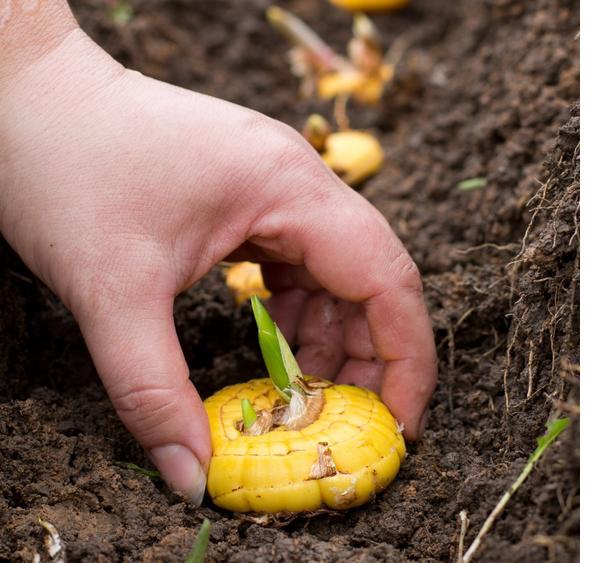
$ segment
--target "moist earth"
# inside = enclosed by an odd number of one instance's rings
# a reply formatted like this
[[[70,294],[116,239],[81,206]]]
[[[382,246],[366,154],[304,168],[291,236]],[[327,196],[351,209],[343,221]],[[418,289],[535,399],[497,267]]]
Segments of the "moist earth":
[[[432,401],[429,425],[421,443],[410,445],[408,456],[392,486],[366,506],[339,514],[325,514],[264,526],[220,510],[209,503],[197,509],[168,492],[164,484],[118,465],[125,461],[151,468],[143,452],[119,422],[98,380],[73,318],[2,241],[0,248],[0,561],[31,561],[36,551],[45,556],[39,516],[55,525],[66,544],[70,561],[184,561],[204,516],[213,521],[208,561],[456,561],[460,535],[460,512],[465,510],[470,523],[463,543],[469,545],[494,505],[523,467],[550,419],[569,416],[573,423],[543,457],[483,541],[477,561],[577,561],[579,549],[579,82],[579,2],[564,0],[414,0],[405,10],[373,16],[387,47],[394,43],[401,53],[398,70],[381,103],[370,108],[350,104],[348,114],[353,127],[369,129],[381,139],[387,155],[383,170],[358,188],[383,213],[409,249],[423,274],[425,295],[432,315],[440,363],[440,381]],[[133,0],[134,19],[126,25],[115,24],[102,0],[73,0],[72,7],[83,28],[119,61],[148,75],[251,107],[298,128],[310,112],[332,113],[330,103],[299,99],[297,79],[289,73],[286,43],[264,21],[268,0]],[[262,375],[249,306],[236,307],[218,269],[177,299],[175,310],[178,330],[196,387],[204,397],[227,384]],[[340,52],[350,37],[351,16],[321,0],[295,0],[280,3],[306,20]],[[459,183],[472,178],[486,178],[477,190],[460,190]]]

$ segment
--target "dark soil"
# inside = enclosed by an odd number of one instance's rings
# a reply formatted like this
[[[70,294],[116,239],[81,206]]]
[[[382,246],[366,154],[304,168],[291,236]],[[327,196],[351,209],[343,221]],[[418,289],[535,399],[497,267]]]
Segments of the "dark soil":
[[[579,337],[579,131],[578,2],[566,0],[415,0],[407,10],[375,17],[387,45],[400,36],[406,45],[399,72],[379,107],[349,107],[352,125],[371,128],[382,140],[388,156],[383,172],[363,185],[360,191],[383,212],[416,259],[423,274],[440,356],[440,383],[432,401],[430,425],[421,444],[413,445],[396,481],[371,504],[338,516],[324,515],[296,520],[283,527],[262,527],[210,507],[195,509],[169,493],[161,483],[116,465],[117,460],[149,466],[141,450],[118,421],[97,379],[74,321],[47,289],[37,282],[5,244],[0,253],[0,560],[31,561],[35,550],[44,553],[39,515],[55,524],[66,543],[70,561],[183,561],[204,516],[214,521],[208,556],[213,561],[455,561],[463,509],[471,520],[465,542],[468,546],[497,500],[522,469],[547,421],[558,415],[570,416],[574,423],[542,459],[484,541],[478,561],[574,561],[578,559],[579,503],[578,345]],[[290,75],[285,55],[286,45],[267,25],[263,16],[268,0],[135,0],[135,19],[124,27],[112,23],[103,0],[77,0],[72,3],[81,24],[102,46],[127,65],[164,80],[250,106],[297,127],[311,111],[331,112],[328,103],[298,100],[296,79]],[[237,310],[217,271],[177,300],[177,323],[194,381],[204,396],[227,383],[255,376],[260,369],[248,307]],[[296,0],[284,2],[341,50],[349,36],[351,17],[321,0]],[[484,176],[488,185],[474,191],[460,191],[458,182]]]

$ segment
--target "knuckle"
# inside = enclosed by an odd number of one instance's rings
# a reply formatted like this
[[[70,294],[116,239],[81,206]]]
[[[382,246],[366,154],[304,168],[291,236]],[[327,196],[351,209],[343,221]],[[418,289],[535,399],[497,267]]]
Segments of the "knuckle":
[[[128,426],[134,426],[143,432],[155,431],[172,418],[177,413],[177,392],[173,387],[155,387],[141,386],[127,389],[118,394],[111,395],[112,402],[118,414]]]
[[[394,278],[399,280],[401,287],[419,296],[423,295],[423,286],[421,276],[418,268],[415,262],[404,249],[395,256],[392,262],[391,267],[392,274]]]
[[[277,172],[293,171],[299,168],[304,168],[314,165],[316,156],[310,147],[299,134],[286,125],[278,122],[273,122],[274,126],[268,149],[273,158],[274,166]]]
[[[279,121],[258,114],[246,118],[242,126],[245,132],[243,136],[246,147],[250,147],[252,158],[246,160],[252,163],[248,172],[250,185],[257,186],[266,201],[275,202],[284,198],[286,202],[295,201],[302,205],[311,204],[321,206],[336,198],[341,187],[346,188],[337,177],[322,161],[318,154],[308,143],[303,136],[291,127]]]
[[[323,163],[316,152],[299,133],[287,125],[270,119],[269,126],[269,141],[263,146],[267,156],[271,163],[272,174],[280,179],[286,180],[295,186],[296,192],[303,185],[307,187],[313,185],[321,188],[315,191],[322,192],[322,187],[328,187],[332,182],[333,174]]]

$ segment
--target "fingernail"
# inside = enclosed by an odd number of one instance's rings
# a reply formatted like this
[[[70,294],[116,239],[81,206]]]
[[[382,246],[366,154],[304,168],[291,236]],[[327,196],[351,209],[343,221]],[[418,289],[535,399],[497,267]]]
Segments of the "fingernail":
[[[198,507],[202,502],[206,486],[206,474],[199,460],[187,447],[177,444],[170,444],[152,449],[149,453],[151,459],[158,469],[170,489],[174,492],[182,495]]]
[[[426,410],[422,416],[419,425],[419,439],[422,437],[427,425],[429,418],[429,410]]]

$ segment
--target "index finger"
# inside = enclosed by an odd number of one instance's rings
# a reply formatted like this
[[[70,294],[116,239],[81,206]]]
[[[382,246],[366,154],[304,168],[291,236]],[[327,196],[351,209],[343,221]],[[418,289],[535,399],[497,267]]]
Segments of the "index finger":
[[[346,186],[328,186],[318,194],[318,205],[307,205],[307,199],[302,197],[297,205],[286,205],[285,214],[273,210],[261,218],[254,231],[253,241],[273,249],[293,263],[303,262],[316,281],[334,295],[352,302],[364,304],[371,338],[378,357],[385,362],[381,390],[382,398],[396,418],[404,424],[406,438],[417,439],[422,433],[426,407],[437,381],[437,362],[432,329],[423,296],[420,275],[415,264],[382,215],[361,196]]]

